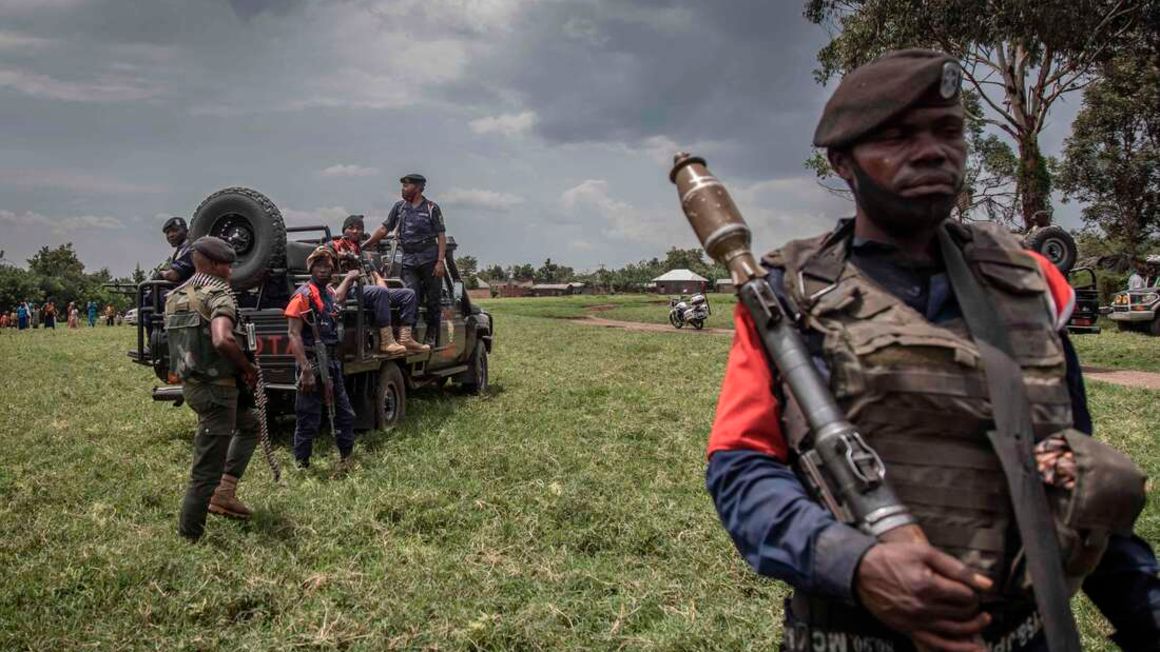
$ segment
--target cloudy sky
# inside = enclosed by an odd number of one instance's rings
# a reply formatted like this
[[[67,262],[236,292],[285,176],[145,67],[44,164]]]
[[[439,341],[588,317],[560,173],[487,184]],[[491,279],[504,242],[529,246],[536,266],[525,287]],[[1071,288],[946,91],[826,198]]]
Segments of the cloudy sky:
[[[733,0],[728,3],[657,0],[0,0],[0,246],[8,261],[21,264],[42,245],[73,242],[87,266],[127,274],[138,262],[150,268],[168,254],[159,226],[168,215],[190,216],[203,197],[224,186],[245,185],[269,195],[290,224],[339,223],[348,212],[382,217],[397,197],[400,174],[416,171],[428,176],[428,195],[443,206],[449,233],[484,264],[556,261],[576,267],[617,266],[695,244],[665,175],[673,152],[686,148],[703,155],[735,194],[763,249],[823,229],[851,207],[820,189],[802,165],[826,91],[810,75],[825,33],[802,19],[800,1]],[[1043,139],[1044,150],[1056,154],[1078,102],[1059,110]],[[1075,208],[1062,207],[1062,223],[1075,224]]]

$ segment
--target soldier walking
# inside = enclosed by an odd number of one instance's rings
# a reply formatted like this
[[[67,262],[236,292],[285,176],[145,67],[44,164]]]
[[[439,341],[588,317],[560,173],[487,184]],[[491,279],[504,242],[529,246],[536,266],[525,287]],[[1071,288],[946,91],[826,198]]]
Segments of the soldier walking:
[[[370,236],[364,246],[370,249],[389,233],[396,232],[403,250],[403,265],[402,276],[404,283],[418,294],[420,303],[426,310],[426,328],[423,341],[433,347],[438,346],[438,336],[441,317],[441,286],[445,272],[446,235],[442,210],[437,204],[424,196],[426,180],[422,174],[408,174],[400,179],[402,199],[394,204],[383,224]]]
[[[311,279],[296,290],[284,311],[288,321],[290,349],[296,361],[297,387],[295,402],[296,425],[293,442],[294,454],[297,466],[304,469],[309,467],[314,440],[319,430],[323,413],[331,403],[334,411],[334,436],[341,457],[336,472],[342,473],[350,469],[355,438],[353,427],[355,415],[345,389],[341,364],[337,356],[338,333],[337,322],[348,292],[361,273],[351,269],[335,289],[330,284],[338,260],[330,247],[323,245],[314,250],[306,260]],[[325,346],[330,382],[327,387],[315,362],[319,359],[315,350]]]
[[[257,442],[259,416],[253,408],[239,409],[239,382],[254,388],[258,373],[241,348],[237,304],[229,286],[231,263],[237,258],[233,248],[223,240],[206,235],[193,243],[191,258],[196,273],[169,294],[165,310],[165,326],[168,336],[173,371],[182,379],[184,401],[198,414],[198,428],[194,440],[194,456],[189,485],[182,504],[179,522],[179,534],[195,542],[204,534],[207,511],[234,518],[247,519],[253,514],[235,495],[237,484],[244,473]]]
[[[993,224],[954,224],[947,219],[963,184],[966,153],[959,63],[947,55],[920,49],[887,54],[847,75],[826,105],[813,140],[856,198],[856,215],[819,237],[789,243],[763,259],[769,285],[798,320],[807,346],[838,404],[885,465],[886,479],[931,542],[881,542],[840,520],[820,504],[791,466],[810,445],[806,420],[769,364],[751,314],[738,306],[736,330],[708,447],[707,487],[736,548],[757,572],[783,580],[796,589],[786,603],[784,649],[913,650],[915,643],[937,650],[1047,650],[1046,629],[1073,647],[1078,640],[1067,607],[1068,590],[1080,585],[1114,627],[1113,639],[1126,650],[1156,650],[1160,640],[1160,568],[1149,545],[1130,531],[1143,499],[1143,486],[1110,492],[1113,474],[1083,476],[1074,446],[1089,446],[1092,427],[1078,360],[1065,332],[1075,293],[1054,266]],[[1068,515],[1069,525],[1028,533],[1023,517],[1038,507],[1014,503],[1014,480],[1027,466],[1010,467],[997,438],[1008,434],[1003,415],[1022,412],[1035,436],[1039,474],[1017,486],[1062,497],[1074,491],[1070,505],[1099,504],[1092,515]],[[1039,613],[1036,603],[1061,588],[1061,612]],[[1013,354],[986,348],[994,331],[1007,334]],[[992,381],[1012,391],[1005,395],[992,391]]]

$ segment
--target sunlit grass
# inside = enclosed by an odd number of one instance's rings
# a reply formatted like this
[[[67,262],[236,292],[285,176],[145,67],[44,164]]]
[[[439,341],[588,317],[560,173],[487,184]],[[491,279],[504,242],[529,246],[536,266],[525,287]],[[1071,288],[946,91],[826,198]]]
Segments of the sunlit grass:
[[[256,454],[239,493],[258,513],[250,524],[211,518],[204,543],[190,546],[175,535],[176,515],[190,461],[194,414],[148,400],[153,375],[124,357],[132,336],[129,328],[0,334],[0,438],[0,570],[0,649],[544,649],[776,649],[784,585],[754,576],[736,556],[703,488],[704,447],[730,337],[706,337],[693,349],[685,337],[594,328],[519,313],[585,310],[584,302],[610,303],[608,296],[551,303],[538,299],[489,301],[498,323],[490,392],[481,398],[431,390],[412,396],[406,422],[393,432],[363,434],[356,449],[358,469],[342,481],[328,479],[336,454],[326,438],[311,472],[287,472],[287,486],[276,487]],[[1160,418],[1154,394],[1093,383],[1090,390],[1101,435],[1141,459],[1154,478],[1159,470],[1154,429]],[[1089,648],[1100,649],[1107,626],[1089,608],[1080,613]],[[1158,509],[1150,504],[1140,530],[1154,542],[1160,533]],[[289,467],[286,425],[278,432],[277,455]],[[636,298],[613,298],[628,310]]]

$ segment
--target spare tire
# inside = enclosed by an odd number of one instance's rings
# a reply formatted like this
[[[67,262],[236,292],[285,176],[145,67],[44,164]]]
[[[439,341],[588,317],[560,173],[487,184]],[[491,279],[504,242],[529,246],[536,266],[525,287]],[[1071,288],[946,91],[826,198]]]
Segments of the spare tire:
[[[1062,227],[1055,225],[1051,225],[1033,231],[1025,236],[1023,243],[1024,247],[1041,254],[1051,262],[1065,275],[1072,269],[1077,259],[1077,248],[1074,238]]]
[[[195,211],[190,228],[190,238],[194,239],[208,235],[218,237],[230,243],[237,254],[237,259],[233,265],[231,284],[237,289],[247,289],[262,283],[271,268],[283,268],[285,264],[286,232],[282,216],[271,200],[259,192],[244,187],[232,187],[213,193],[202,202]]]

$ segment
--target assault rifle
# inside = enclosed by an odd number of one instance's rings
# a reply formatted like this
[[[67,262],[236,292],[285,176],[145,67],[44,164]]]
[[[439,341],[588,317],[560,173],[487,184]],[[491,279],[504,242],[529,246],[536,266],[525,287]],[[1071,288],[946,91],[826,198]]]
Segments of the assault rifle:
[[[797,329],[773,291],[750,248],[751,232],[725,188],[708,170],[703,159],[682,153],[676,155],[669,179],[677,185],[683,211],[710,257],[728,267],[740,299],[754,320],[764,350],[808,422],[810,433],[798,450],[798,467],[810,487],[835,517],[882,541],[928,542],[917,523],[886,482],[883,462],[846,418],[817,369]]]
[[[321,337],[317,315],[312,312],[311,318],[308,322],[312,330],[314,341],[315,362],[318,369],[322,387],[318,388],[322,393],[324,403],[326,407],[331,432],[335,434],[335,411],[333,386],[333,380],[330,375],[329,358],[329,353]]]

